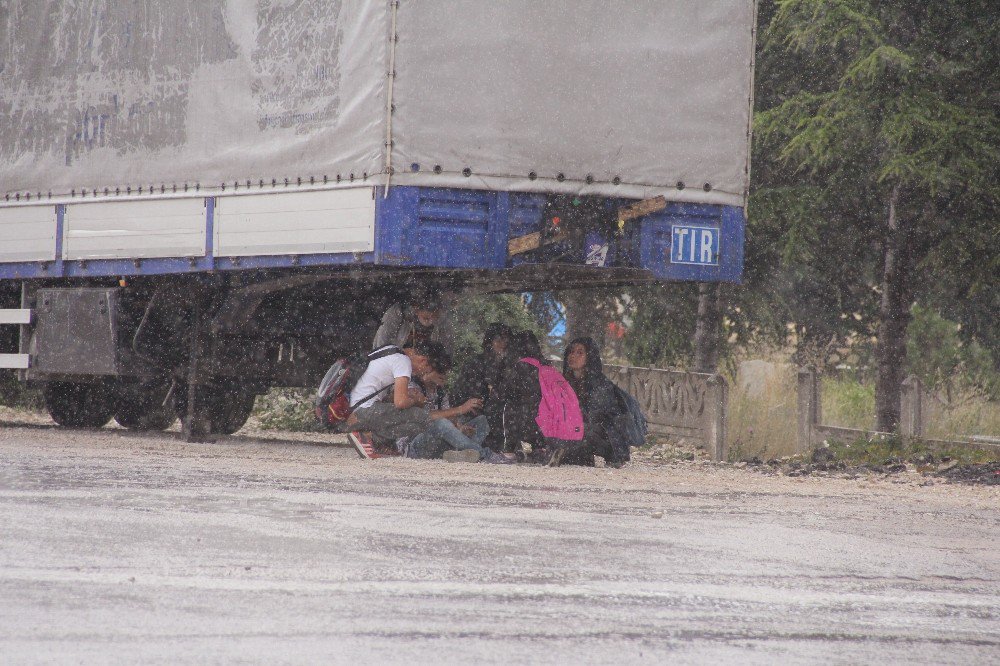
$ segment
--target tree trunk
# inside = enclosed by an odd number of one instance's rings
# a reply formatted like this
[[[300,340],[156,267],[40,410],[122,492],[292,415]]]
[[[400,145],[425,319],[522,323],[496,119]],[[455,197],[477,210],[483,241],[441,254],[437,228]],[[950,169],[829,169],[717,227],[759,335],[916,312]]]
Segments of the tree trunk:
[[[913,259],[907,232],[899,223],[897,207],[900,195],[900,187],[897,183],[893,188],[889,200],[888,225],[883,251],[882,291],[880,304],[875,355],[877,367],[876,390],[876,429],[885,432],[894,432],[898,427],[900,419],[900,403],[903,380],[905,376],[906,340],[912,296],[911,276]]]
[[[698,307],[695,334],[695,351],[694,368],[695,372],[712,373],[717,372],[721,348],[722,326],[721,283],[699,283]]]

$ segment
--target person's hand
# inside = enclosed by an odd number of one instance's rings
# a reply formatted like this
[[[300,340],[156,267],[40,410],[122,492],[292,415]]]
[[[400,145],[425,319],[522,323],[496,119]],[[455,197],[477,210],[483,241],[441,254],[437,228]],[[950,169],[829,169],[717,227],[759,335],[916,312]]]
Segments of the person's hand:
[[[423,392],[417,389],[409,389],[408,393],[410,399],[414,406],[423,407],[426,402],[426,397]]]
[[[471,398],[461,405],[461,413],[466,414],[470,412],[475,411],[481,408],[483,404],[483,400],[480,398]]]
[[[476,433],[476,429],[474,427],[467,425],[462,425],[458,427],[462,433],[471,439]]]

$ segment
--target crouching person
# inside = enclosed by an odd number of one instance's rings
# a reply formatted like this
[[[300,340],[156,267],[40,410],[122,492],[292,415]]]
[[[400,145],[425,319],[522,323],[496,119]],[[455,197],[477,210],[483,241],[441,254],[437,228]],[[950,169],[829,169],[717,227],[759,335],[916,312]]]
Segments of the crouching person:
[[[432,342],[419,342],[403,349],[402,353],[388,355],[371,361],[351,392],[351,404],[355,405],[352,423],[354,431],[348,436],[363,457],[375,457],[373,440],[385,441],[393,443],[407,439],[411,441],[426,433],[434,442],[441,440],[454,450],[472,450],[477,459],[486,462],[508,462],[505,458],[496,456],[466,435],[448,420],[449,410],[426,411],[426,397],[419,391],[410,391],[410,381],[432,373],[446,374],[450,368],[450,360],[442,345]],[[477,407],[473,404],[456,408],[471,411]],[[371,432],[371,438],[365,436],[364,432]]]
[[[483,407],[483,401],[478,398],[470,398],[457,407],[451,407],[445,388],[447,374],[435,369],[410,383],[410,390],[422,393],[425,399],[424,409],[428,411],[432,423],[425,431],[412,438],[405,438],[396,442],[398,450],[409,458],[428,459],[442,458],[452,462],[476,462],[481,461],[496,464],[503,464],[514,461],[486,447],[484,443],[489,432],[489,426],[485,416],[472,416]],[[456,436],[456,432],[475,443],[476,448],[468,447],[464,439]]]
[[[640,446],[646,441],[647,425],[639,404],[635,398],[614,384],[604,373],[600,350],[592,338],[582,337],[574,340],[567,346],[564,356],[564,374],[579,399],[585,422],[585,445],[563,459],[562,464],[594,465],[594,455],[601,456],[609,467],[621,467],[630,460],[631,446]]]
[[[522,443],[529,444],[532,452],[529,461],[555,466],[559,464],[564,456],[574,452],[584,444],[584,424],[577,396],[563,375],[543,361],[540,347],[536,337],[531,332],[520,332],[512,338],[512,362],[501,385],[500,393],[504,400],[503,415],[504,436],[508,446],[516,452],[522,450]]]

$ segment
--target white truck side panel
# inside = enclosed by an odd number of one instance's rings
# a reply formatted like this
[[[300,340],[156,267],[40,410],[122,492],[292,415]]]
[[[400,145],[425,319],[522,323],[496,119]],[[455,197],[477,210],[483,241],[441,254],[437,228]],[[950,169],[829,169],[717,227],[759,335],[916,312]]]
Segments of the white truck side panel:
[[[222,197],[217,198],[215,212],[215,256],[238,256],[368,252],[374,250],[375,207],[374,187],[350,189]]]
[[[35,261],[55,261],[57,218],[55,205],[23,206],[22,207],[0,208],[0,263]]]
[[[205,256],[206,216],[204,197],[190,199],[102,202],[67,205],[64,221],[63,258],[68,260],[185,257]]]

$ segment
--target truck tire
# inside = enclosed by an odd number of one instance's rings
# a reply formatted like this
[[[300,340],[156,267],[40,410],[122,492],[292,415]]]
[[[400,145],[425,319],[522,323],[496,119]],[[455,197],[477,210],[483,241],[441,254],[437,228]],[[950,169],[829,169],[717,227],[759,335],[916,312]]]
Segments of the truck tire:
[[[75,428],[101,428],[110,421],[114,412],[114,394],[105,383],[48,382],[43,391],[45,405],[52,419],[60,426]]]
[[[234,387],[220,387],[210,401],[210,411],[213,431],[221,434],[230,435],[236,432],[246,424],[252,412],[256,396],[254,392]]]
[[[162,405],[169,390],[169,384],[162,384],[142,384],[125,388],[120,391],[117,406],[114,417],[118,424],[127,429],[146,431],[167,429],[177,420],[172,405]]]
[[[232,382],[224,380],[218,380],[210,384],[199,387],[199,397],[197,401],[199,412],[206,415],[210,424],[210,432],[209,441],[213,435],[231,435],[244,426],[251,414],[255,403],[256,393],[241,387]],[[174,392],[174,409],[177,416],[183,421],[187,416],[187,386],[179,383]]]

